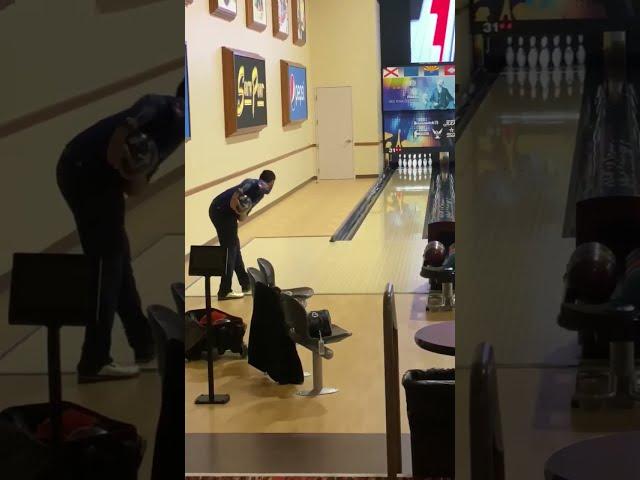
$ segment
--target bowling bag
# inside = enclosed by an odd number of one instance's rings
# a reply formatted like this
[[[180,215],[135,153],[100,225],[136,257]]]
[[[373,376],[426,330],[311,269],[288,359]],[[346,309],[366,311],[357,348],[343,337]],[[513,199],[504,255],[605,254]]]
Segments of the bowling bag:
[[[309,336],[313,338],[328,337],[332,335],[331,317],[328,310],[321,310],[309,312],[307,316],[309,329]]]
[[[247,351],[243,341],[246,330],[246,325],[240,317],[236,317],[220,310],[212,308],[210,320],[213,328],[212,348],[221,356],[227,351],[245,356]],[[202,358],[203,353],[207,351],[206,338],[206,309],[200,309],[191,311],[185,313],[185,357],[189,360],[197,360]]]
[[[144,451],[144,442],[133,425],[114,420],[75,404],[62,402],[62,443],[54,456],[51,444],[50,404],[32,404],[9,408],[0,413],[0,424],[13,426],[14,436],[21,433],[23,442],[31,442],[35,458],[20,458],[14,454],[18,460],[32,463],[36,466],[30,470],[39,472],[34,476],[23,476],[24,471],[13,475],[12,468],[18,468],[20,462],[13,462],[8,471],[3,469],[6,478],[36,478],[44,480],[64,479],[73,480],[110,480],[116,478],[120,480],[135,480]],[[10,450],[10,445],[5,445],[6,438],[2,435],[0,441],[0,464],[6,465],[2,453]],[[22,448],[29,448],[26,444]]]

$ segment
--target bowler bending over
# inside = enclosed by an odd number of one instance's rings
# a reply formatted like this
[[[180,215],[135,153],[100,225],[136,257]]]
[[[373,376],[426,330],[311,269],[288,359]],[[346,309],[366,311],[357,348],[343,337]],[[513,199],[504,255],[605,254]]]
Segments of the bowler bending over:
[[[213,199],[209,209],[209,216],[217,232],[220,245],[227,249],[227,263],[225,272],[222,277],[218,294],[218,300],[236,299],[241,298],[250,291],[250,281],[243,262],[238,235],[238,221],[244,221],[257,203],[261,201],[265,194],[269,194],[273,187],[276,177],[273,171],[264,170],[261,174],[259,179],[246,179],[240,184],[225,191]],[[234,270],[237,276],[243,292],[233,292],[231,287]]]

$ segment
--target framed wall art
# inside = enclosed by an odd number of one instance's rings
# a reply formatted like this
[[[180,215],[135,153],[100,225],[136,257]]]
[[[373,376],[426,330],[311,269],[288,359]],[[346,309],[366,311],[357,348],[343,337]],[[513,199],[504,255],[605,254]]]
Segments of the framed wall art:
[[[266,70],[265,61],[260,55],[224,47],[222,48],[225,136],[228,137],[248,133],[253,133],[262,130],[267,124]]]
[[[264,31],[267,26],[267,0],[246,0],[246,23],[248,28],[258,31]]]
[[[281,80],[281,94],[282,108],[283,126],[300,123],[308,119],[307,90],[307,72],[305,66],[292,62],[280,60]]]
[[[223,18],[227,20],[233,20],[237,15],[237,0],[209,0],[210,12],[213,15]]]
[[[292,0],[293,42],[296,45],[302,46],[306,44],[306,32],[307,28],[306,21],[306,0]]]
[[[286,39],[289,34],[289,0],[272,0],[272,11],[273,33],[274,37],[281,39]]]

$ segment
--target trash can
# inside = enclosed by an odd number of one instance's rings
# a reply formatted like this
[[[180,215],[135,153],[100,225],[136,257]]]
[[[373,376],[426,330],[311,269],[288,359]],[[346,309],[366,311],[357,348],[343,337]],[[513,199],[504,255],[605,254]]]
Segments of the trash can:
[[[412,473],[414,477],[437,477],[454,478],[455,462],[455,369],[430,369],[428,370],[409,370],[404,374],[402,382],[406,394],[407,410],[410,429],[411,443]]]
[[[21,451],[29,450],[35,453],[36,468],[31,470],[31,479],[36,480],[111,480],[115,478],[119,480],[136,480],[138,471],[144,452],[144,442],[133,425],[117,421],[75,404],[67,402],[61,402],[61,440],[56,447],[52,440],[52,430],[49,418],[51,411],[51,404],[35,404],[12,407],[0,412],[0,451],[7,452],[4,447],[18,438],[22,444]],[[18,471],[16,476],[9,475],[5,478],[25,478]],[[14,460],[12,468],[20,468],[20,463]],[[1,457],[0,463],[5,463]]]

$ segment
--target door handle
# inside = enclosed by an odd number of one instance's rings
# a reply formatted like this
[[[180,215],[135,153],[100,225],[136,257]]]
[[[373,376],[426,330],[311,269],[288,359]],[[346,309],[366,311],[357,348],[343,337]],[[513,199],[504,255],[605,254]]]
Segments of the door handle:
[[[352,143],[352,140],[350,139],[348,139],[344,142],[349,144]]]

